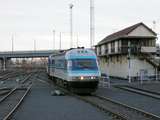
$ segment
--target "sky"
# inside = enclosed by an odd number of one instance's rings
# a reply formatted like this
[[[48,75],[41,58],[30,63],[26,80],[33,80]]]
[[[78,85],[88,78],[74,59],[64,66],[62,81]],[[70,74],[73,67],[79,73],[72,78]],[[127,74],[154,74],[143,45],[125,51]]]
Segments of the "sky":
[[[74,4],[73,11],[73,46],[76,47],[78,41],[79,46],[90,47],[90,0],[0,0],[0,51],[12,51],[12,36],[14,43],[14,50],[35,50],[51,50],[55,45],[55,49],[59,49],[60,31],[61,33],[62,49],[66,49],[70,47],[70,14],[69,5],[70,3]],[[95,44],[96,44],[108,35],[112,33],[120,30],[124,28],[140,22],[144,23],[151,28],[155,30],[155,32],[160,33],[160,17],[159,13],[160,9],[160,0],[95,0]],[[55,40],[56,44],[53,46],[53,30],[55,30]],[[153,25],[153,21],[156,21],[156,26]],[[34,45],[34,41],[36,41],[36,47]],[[159,40],[156,42],[160,43]]]

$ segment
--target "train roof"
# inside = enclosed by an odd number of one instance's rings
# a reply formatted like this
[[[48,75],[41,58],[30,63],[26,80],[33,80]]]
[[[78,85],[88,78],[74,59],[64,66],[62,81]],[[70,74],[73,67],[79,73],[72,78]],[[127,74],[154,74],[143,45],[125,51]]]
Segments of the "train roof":
[[[63,56],[67,59],[82,58],[92,58],[90,57],[95,58],[96,58],[96,54],[95,53],[92,49],[84,48],[76,48],[72,49],[61,51],[59,53],[55,55],[56,54],[50,55],[50,57]]]

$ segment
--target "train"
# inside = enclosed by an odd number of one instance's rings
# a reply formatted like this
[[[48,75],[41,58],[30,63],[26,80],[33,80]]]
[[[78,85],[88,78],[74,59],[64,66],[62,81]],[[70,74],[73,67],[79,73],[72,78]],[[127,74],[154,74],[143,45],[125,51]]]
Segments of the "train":
[[[100,69],[98,63],[97,57],[94,51],[90,49],[84,48],[73,48],[75,49],[71,49],[64,51],[62,51],[58,54],[56,54],[50,55],[48,59],[47,72],[49,76],[57,85],[67,89],[75,93],[91,93],[95,92],[98,87],[98,85],[101,73],[100,74]]]

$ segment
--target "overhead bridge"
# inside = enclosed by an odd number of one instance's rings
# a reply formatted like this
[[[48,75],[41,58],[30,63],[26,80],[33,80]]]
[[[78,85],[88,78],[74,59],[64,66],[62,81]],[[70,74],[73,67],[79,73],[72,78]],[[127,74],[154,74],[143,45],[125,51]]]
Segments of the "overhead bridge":
[[[11,52],[13,51],[5,52],[0,52],[0,59],[9,58],[28,58],[43,57],[47,57],[51,54],[55,54],[58,53],[58,50],[41,50],[39,51],[15,51]]]
[[[1,65],[4,71],[6,69],[6,65],[8,61],[12,58],[36,58],[47,57],[52,54],[56,54],[60,51],[58,50],[41,50],[37,51],[12,51],[4,52],[0,52],[0,57]]]

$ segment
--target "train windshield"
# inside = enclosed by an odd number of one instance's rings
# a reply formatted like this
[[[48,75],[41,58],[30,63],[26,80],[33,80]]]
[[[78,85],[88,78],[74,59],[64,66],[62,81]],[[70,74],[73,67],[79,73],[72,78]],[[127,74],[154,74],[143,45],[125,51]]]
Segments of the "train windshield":
[[[70,66],[72,70],[98,70],[97,63],[95,59],[73,59],[75,60],[71,60],[72,65]]]

